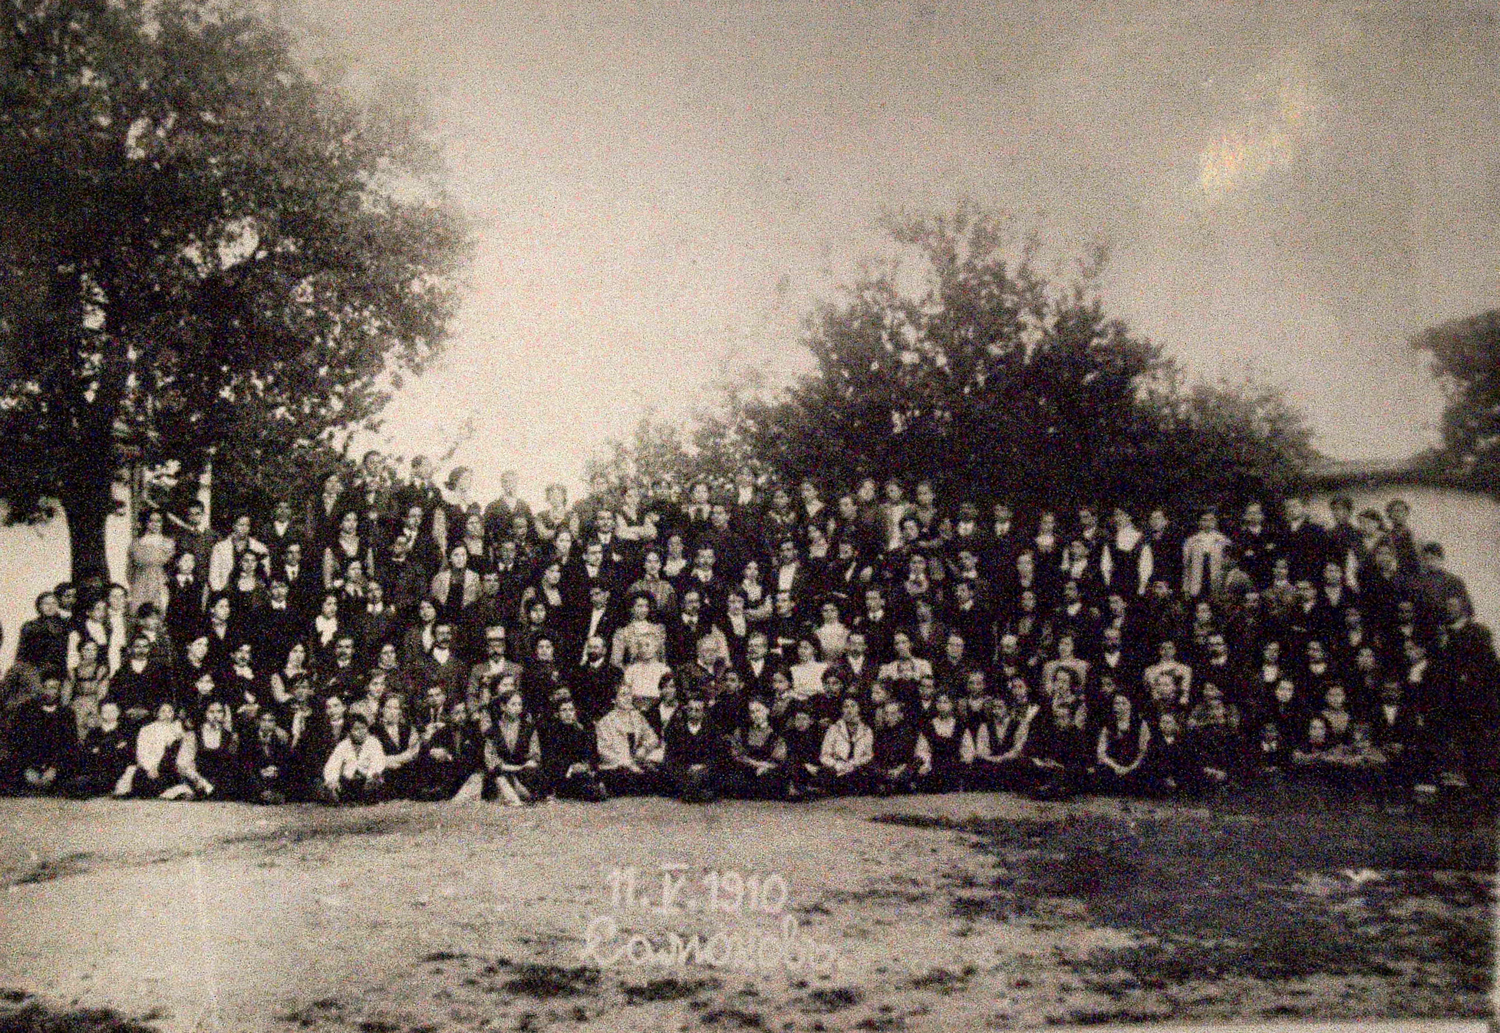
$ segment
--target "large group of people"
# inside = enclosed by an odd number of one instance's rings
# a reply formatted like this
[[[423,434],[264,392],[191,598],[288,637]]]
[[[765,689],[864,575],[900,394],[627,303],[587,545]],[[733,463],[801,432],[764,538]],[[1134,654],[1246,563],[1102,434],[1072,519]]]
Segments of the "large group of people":
[[[1390,807],[1493,783],[1496,658],[1461,578],[1445,569],[1441,544],[1417,539],[1403,501],[1356,514],[1348,497],[1333,498],[1330,524],[1312,519],[1302,497],[1140,513],[1088,503],[1018,512],[1006,501],[940,497],[932,483],[867,479],[840,495],[816,483],[598,484],[576,505],[555,485],[535,510],[517,495],[514,473],[487,505],[472,497],[470,470],[455,468],[440,487],[421,457],[402,478],[374,452],[351,478],[330,474],[312,498],[280,498],[264,512],[236,512],[216,531],[199,501],[180,513],[148,511],[130,548],[126,584],[63,584],[40,594],[4,680],[3,775],[9,792],[282,802],[481,798],[518,806],[549,799],[661,793],[700,803],[724,796],[797,800],[819,795],[1004,790],[1054,798],[1085,792],[1192,795],[1259,782],[1305,781],[1323,792],[1366,793]]]

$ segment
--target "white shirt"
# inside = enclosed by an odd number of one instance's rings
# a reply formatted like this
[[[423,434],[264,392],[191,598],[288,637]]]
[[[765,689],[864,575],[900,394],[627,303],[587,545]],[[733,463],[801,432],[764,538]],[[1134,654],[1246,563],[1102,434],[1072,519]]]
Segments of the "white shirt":
[[[601,717],[596,726],[596,738],[601,770],[610,770],[624,767],[633,762],[632,745],[635,751],[645,750],[647,760],[661,762],[665,753],[660,739],[640,712],[633,709],[624,712],[616,707]]]
[[[330,617],[320,614],[314,620],[314,627],[320,645],[329,645],[339,629],[337,617]]]
[[[839,719],[829,726],[823,740],[820,759],[824,766],[849,765],[857,766],[868,763],[873,757],[873,733],[869,725],[862,722],[852,732],[843,719]]]
[[[598,628],[603,621],[606,611],[605,609],[596,609],[591,611],[585,639],[592,637],[598,633]]]
[[[624,683],[630,686],[633,695],[654,698],[660,695],[659,685],[662,677],[670,671],[670,667],[660,659],[636,661],[630,664],[625,668],[622,679]]]
[[[184,731],[180,722],[174,720],[170,722],[153,721],[141,728],[138,734],[136,749],[136,761],[142,768],[154,774],[159,774],[167,750],[182,739]]]
[[[800,566],[798,562],[794,562],[777,567],[777,590],[783,592],[791,591]]]
[[[799,700],[805,700],[822,693],[822,677],[829,664],[815,660],[793,665],[790,669],[792,684],[792,695]]]
[[[349,737],[344,737],[334,749],[324,767],[323,777],[326,784],[334,786],[359,774],[369,779],[384,772],[386,765],[386,757],[378,739],[372,733],[361,747],[356,748]]]

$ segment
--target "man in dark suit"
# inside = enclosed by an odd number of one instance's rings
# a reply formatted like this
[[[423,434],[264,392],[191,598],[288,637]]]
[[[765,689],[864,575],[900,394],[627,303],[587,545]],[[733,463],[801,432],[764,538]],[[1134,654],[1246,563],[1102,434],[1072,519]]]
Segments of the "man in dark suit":
[[[382,538],[387,532],[395,515],[395,491],[390,470],[383,455],[377,450],[370,449],[362,456],[360,468],[349,487],[350,505],[360,514],[362,533]]]
[[[736,473],[734,492],[731,502],[733,520],[742,532],[758,525],[762,522],[766,508],[756,486],[754,474],[748,470],[742,469]]]
[[[132,634],[144,634],[150,642],[149,658],[156,667],[171,676],[177,665],[180,655],[176,637],[166,627],[165,618],[157,604],[147,601],[137,611],[132,627]]]
[[[594,540],[585,547],[582,554],[563,571],[563,579],[560,588],[565,604],[565,611],[556,619],[565,627],[577,627],[587,616],[587,606],[592,600],[591,592],[596,586],[609,590],[614,588],[613,572],[605,562],[603,544]],[[583,640],[579,638],[580,649]]]
[[[279,577],[287,586],[287,602],[296,619],[305,625],[315,615],[321,599],[322,587],[320,575],[305,560],[304,545],[300,540],[294,539],[287,542],[278,554],[279,560],[273,564],[272,581]]]
[[[657,531],[657,541],[663,543],[673,533],[685,531],[686,525],[685,513],[680,501],[678,486],[671,480],[659,477],[651,486],[650,492],[643,508],[646,514],[650,514]]]
[[[244,764],[243,783],[248,789],[247,796],[251,801],[266,804],[280,804],[286,801],[292,758],[287,734],[278,726],[274,710],[264,709],[257,715],[255,727],[243,752]]]
[[[443,686],[446,696],[453,698],[465,687],[468,668],[461,657],[455,641],[454,628],[451,622],[439,620],[434,627],[434,644],[431,651],[417,658],[412,671],[413,684],[423,691],[434,684]]]
[[[682,508],[682,516],[679,522],[680,528],[684,533],[687,544],[691,548],[702,533],[710,527],[712,506],[710,498],[710,489],[707,482],[701,481],[693,483],[689,490],[689,500]]]
[[[1270,583],[1273,562],[1280,553],[1281,544],[1275,537],[1266,523],[1264,509],[1259,501],[1250,501],[1245,507],[1240,525],[1230,538],[1240,567],[1250,578],[1257,588],[1263,588]]]
[[[863,633],[870,656],[877,664],[887,662],[893,654],[892,645],[895,628],[894,617],[887,608],[884,593],[880,588],[872,586],[865,591],[865,612],[855,619],[853,628]]]
[[[148,719],[160,703],[173,700],[173,683],[167,671],[151,660],[152,643],[145,634],[137,633],[130,641],[127,657],[112,677],[108,696],[119,705],[128,725],[137,727]]]
[[[955,702],[963,697],[966,691],[970,671],[977,669],[967,654],[967,643],[960,632],[951,630],[945,634],[941,651],[932,661],[936,689],[950,695]]]
[[[167,584],[169,596],[166,617],[167,626],[177,636],[184,639],[196,635],[203,621],[207,596],[206,572],[196,568],[196,557],[190,552],[180,553],[172,572],[168,575]]]
[[[1015,527],[1012,508],[1007,502],[996,502],[993,507],[993,520],[978,544],[982,573],[998,591],[1006,592],[1015,576],[1016,557],[1022,550],[1019,531]]]
[[[40,695],[17,708],[10,730],[12,770],[8,779],[15,788],[23,792],[50,794],[60,792],[70,778],[77,758],[78,744],[76,720],[72,711],[61,704],[62,676],[60,669],[44,669],[40,677]]]
[[[607,794],[598,776],[597,742],[591,726],[580,719],[574,699],[566,697],[557,702],[555,718],[540,725],[544,795],[595,801],[605,800]]]
[[[1100,676],[1107,674],[1113,677],[1115,684],[1129,690],[1133,702],[1140,702],[1140,695],[1135,688],[1140,683],[1142,668],[1134,654],[1126,649],[1121,627],[1114,625],[1105,625],[1100,632],[1097,654],[1092,661],[1094,671]]]
[[[66,667],[69,626],[58,614],[58,602],[55,594],[49,591],[39,594],[34,603],[37,616],[21,626],[17,642],[16,660],[30,663],[39,670],[45,667],[52,667],[60,670]]]
[[[777,546],[776,562],[772,569],[769,588],[773,593],[786,592],[799,604],[805,603],[812,605],[808,590],[810,579],[808,570],[800,555],[795,541],[791,537],[781,539]]]
[[[1305,499],[1294,496],[1286,499],[1283,505],[1285,517],[1285,530],[1282,540],[1282,548],[1290,563],[1290,575],[1293,582],[1309,580],[1315,583],[1321,578],[1323,565],[1330,551],[1327,530],[1308,516]]]
[[[459,637],[461,650],[469,661],[477,661],[485,654],[484,635],[487,628],[498,625],[506,628],[508,634],[516,620],[516,610],[505,610],[501,596],[501,577],[497,570],[487,569],[481,573],[480,600],[466,612]]]
[[[678,591],[681,596],[690,590],[698,591],[704,615],[710,620],[716,620],[722,609],[726,585],[726,580],[720,573],[717,554],[712,545],[700,545],[695,551],[692,567],[681,576]]]
[[[601,580],[590,585],[588,591],[588,607],[573,617],[570,625],[565,625],[566,649],[565,656],[570,659],[583,657],[585,643],[596,634],[610,640],[618,626],[611,598],[611,590],[608,584]]]
[[[294,519],[292,503],[285,499],[280,499],[274,504],[268,520],[262,529],[262,540],[269,550],[272,557],[279,557],[283,555],[287,546],[293,542],[301,544],[305,541],[305,528]]]
[[[621,677],[621,671],[609,662],[607,645],[603,637],[596,635],[587,641],[582,663],[575,668],[572,682],[573,696],[580,720],[590,728],[611,708]]]
[[[746,542],[740,531],[733,526],[729,507],[725,502],[716,502],[711,506],[709,527],[700,533],[697,543],[697,549],[712,548],[715,559],[714,569],[721,574],[721,580],[734,581],[742,571],[749,550]]]
[[[501,494],[484,508],[483,515],[486,540],[491,547],[509,537],[515,516],[522,516],[529,522],[531,518],[530,506],[517,494],[518,476],[516,470],[506,470],[501,475]]]
[[[878,678],[878,665],[868,654],[868,644],[864,631],[855,628],[849,633],[845,654],[830,666],[829,670],[835,672],[845,688],[846,694],[853,696],[862,702],[868,699],[870,688]]]
[[[1403,798],[1409,796],[1414,783],[1423,772],[1421,768],[1427,752],[1428,733],[1425,714],[1406,701],[1400,680],[1392,678],[1385,681],[1381,687],[1379,704],[1374,709],[1371,732],[1372,740],[1387,758],[1380,794],[1388,808],[1402,805]]]
[[[299,736],[288,731],[286,769],[283,790],[291,800],[311,800],[316,798],[323,767],[334,748],[347,732],[347,709],[344,699],[333,694],[323,701],[321,708],[316,707]]]
[[[591,543],[598,543],[601,549],[602,560],[611,580],[618,578],[621,570],[638,562],[636,543],[622,540],[617,533],[615,512],[612,508],[602,507],[594,515]]]
[[[485,657],[469,667],[465,683],[464,698],[472,714],[476,715],[495,701],[498,687],[502,679],[509,677],[515,680],[516,688],[521,689],[524,672],[520,664],[507,658],[508,646],[508,635],[503,625],[493,624],[484,629],[483,638],[485,649]],[[448,698],[457,698],[449,691]]]
[[[1455,593],[1447,597],[1447,620],[1440,632],[1441,647],[1436,651],[1435,663],[1441,670],[1441,680],[1448,693],[1443,706],[1445,720],[1441,724],[1451,732],[1458,761],[1470,784],[1484,793],[1484,798],[1491,799],[1497,768],[1496,755],[1497,725],[1500,721],[1500,669],[1489,628],[1473,620],[1467,596]]]
[[[1183,563],[1183,536],[1172,522],[1163,508],[1157,507],[1151,511],[1148,517],[1144,548],[1150,548],[1152,566],[1151,581],[1164,581],[1175,593],[1182,583]]]
[[[1408,578],[1409,591],[1417,605],[1418,616],[1425,623],[1433,627],[1450,621],[1449,599],[1456,599],[1464,616],[1473,616],[1473,608],[1467,588],[1462,578],[1446,569],[1443,546],[1437,542],[1427,542],[1420,549],[1421,567]]]
[[[168,518],[177,528],[172,532],[180,552],[191,552],[195,557],[195,569],[200,580],[207,582],[212,549],[219,539],[208,522],[206,507],[202,501],[195,499],[189,504],[185,520],[170,514]]]
[[[284,573],[278,571],[273,574],[269,584],[269,599],[266,607],[254,616],[255,632],[260,638],[260,648],[269,666],[279,666],[286,656],[291,644],[306,630],[308,623],[306,616],[295,608],[290,601],[289,587]]]
[[[395,490],[393,500],[397,512],[404,513],[414,506],[420,506],[427,516],[428,523],[422,530],[430,533],[432,513],[442,504],[442,495],[434,480],[435,470],[427,456],[418,455],[413,457],[410,465],[411,475],[408,481]]]
[[[663,733],[665,752],[663,767],[670,783],[681,800],[687,803],[704,803],[714,801],[718,791],[718,776],[724,753],[722,741],[707,718],[706,703],[701,697],[688,698],[681,711],[668,723]]]
[[[356,641],[353,632],[341,631],[335,640],[333,663],[320,674],[321,697],[338,696],[347,701],[358,698],[364,692],[363,677],[364,671],[356,662]]]
[[[353,615],[352,623],[357,630],[359,644],[363,654],[372,661],[378,654],[381,646],[388,642],[396,642],[402,624],[392,606],[386,601],[384,587],[379,581],[371,581],[368,586],[364,608]]]
[[[667,653],[666,660],[669,665],[675,667],[691,662],[696,654],[698,639],[709,632],[712,623],[702,612],[703,595],[697,588],[688,588],[682,595],[682,608],[680,613],[667,624]]]
[[[986,668],[993,661],[995,641],[993,616],[982,605],[977,595],[974,583],[962,578],[953,580],[953,604],[946,614],[948,626],[963,637],[966,645],[966,655],[971,663]]]
[[[520,550],[520,543],[514,538],[506,538],[497,545],[494,572],[497,578],[494,598],[503,621],[513,634],[519,622],[520,604],[528,579],[528,565]]]
[[[747,695],[772,699],[771,676],[778,664],[769,654],[768,640],[765,632],[753,631],[746,640],[746,653],[744,662],[739,666],[739,675]]]

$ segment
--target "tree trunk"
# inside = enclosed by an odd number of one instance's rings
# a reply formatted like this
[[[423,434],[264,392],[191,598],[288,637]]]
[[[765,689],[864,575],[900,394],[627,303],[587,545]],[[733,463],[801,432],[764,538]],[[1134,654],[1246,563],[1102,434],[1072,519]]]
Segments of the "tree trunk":
[[[105,522],[114,505],[112,476],[107,476],[69,483],[62,492],[60,501],[66,517],[70,542],[71,576],[76,586],[96,578],[106,585],[110,582],[105,543]]]

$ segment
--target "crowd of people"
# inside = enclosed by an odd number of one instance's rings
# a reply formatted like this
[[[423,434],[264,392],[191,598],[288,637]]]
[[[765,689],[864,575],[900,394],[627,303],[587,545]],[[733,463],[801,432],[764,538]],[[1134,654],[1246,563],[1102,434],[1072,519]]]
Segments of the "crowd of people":
[[[819,795],[1004,790],[1054,798],[1084,792],[1193,795],[1256,782],[1306,781],[1323,793],[1363,794],[1396,809],[1437,793],[1493,787],[1496,656],[1460,578],[1445,569],[1441,544],[1417,540],[1404,502],[1356,513],[1348,497],[1333,498],[1331,525],[1314,521],[1298,496],[1181,512],[1083,506],[1016,512],[1008,502],[940,498],[931,483],[865,480],[842,495],[812,481],[769,487],[744,474],[729,484],[600,484],[575,506],[557,485],[536,510],[518,497],[513,473],[487,505],[472,498],[470,470],[455,468],[441,487],[421,457],[401,479],[373,452],[352,479],[330,474],[312,499],[281,498],[264,513],[236,512],[216,531],[198,502],[182,513],[150,511],[131,546],[126,584],[63,584],[40,594],[4,680],[3,775],[11,792],[280,802],[484,798],[517,806],[548,799],[666,793],[694,803],[726,796],[795,800]]]

